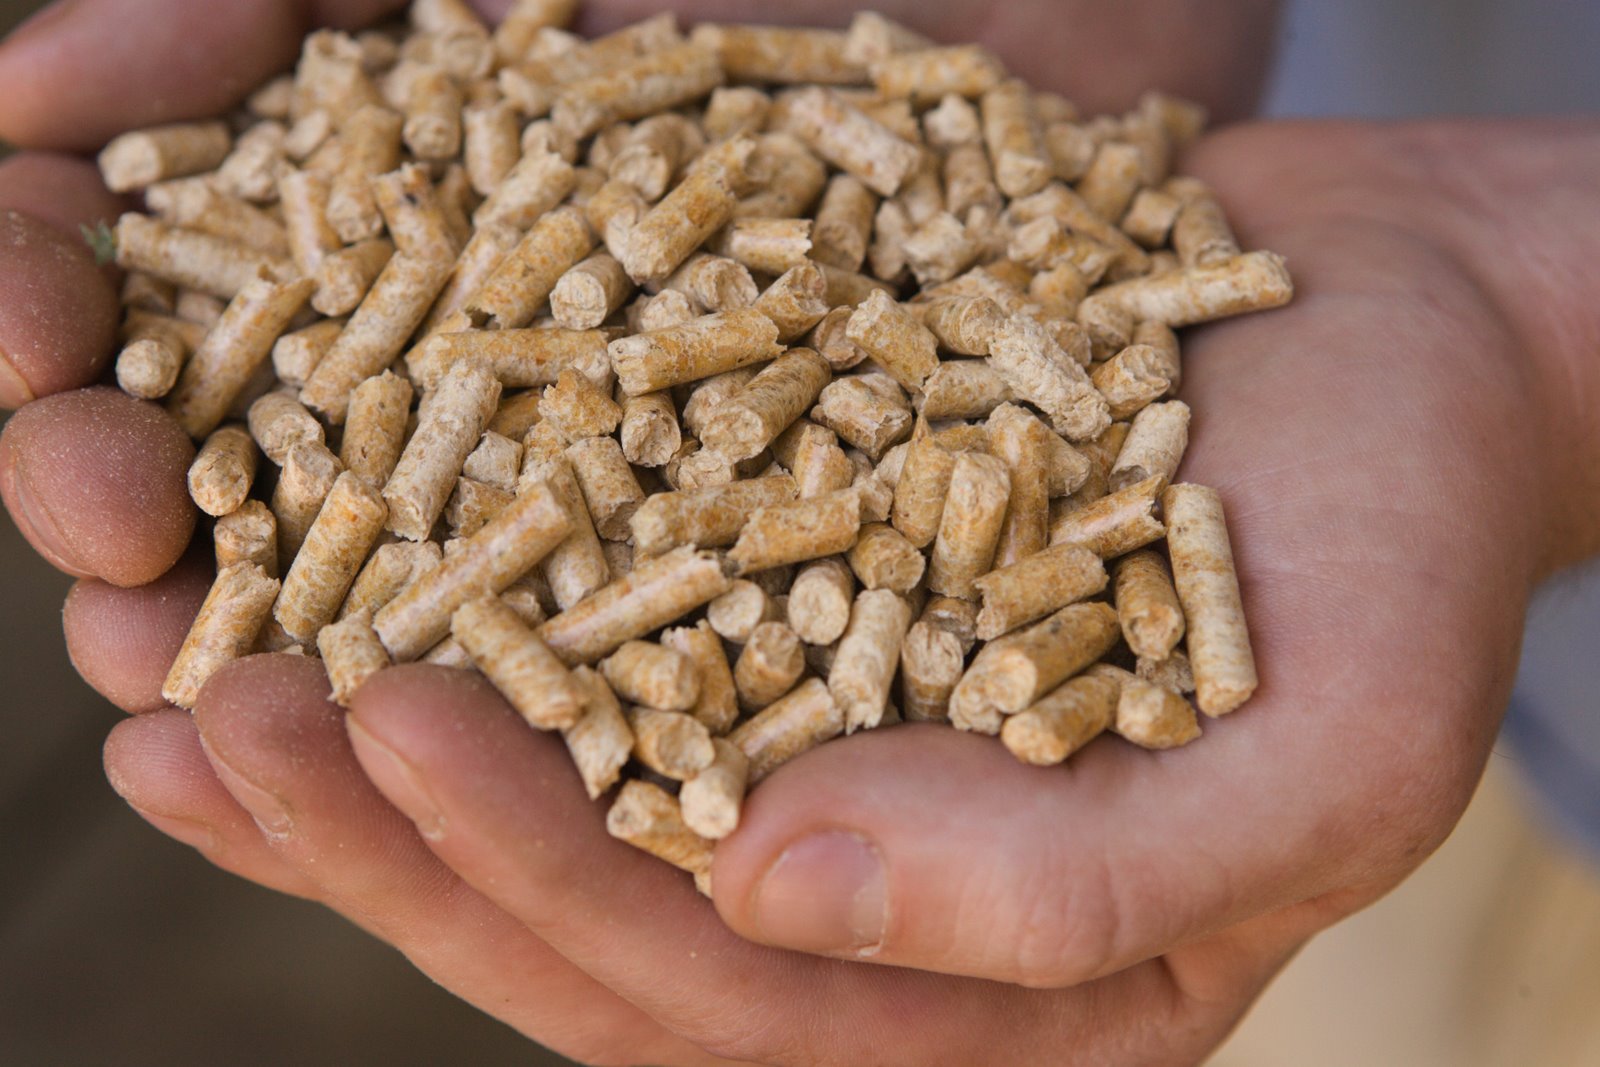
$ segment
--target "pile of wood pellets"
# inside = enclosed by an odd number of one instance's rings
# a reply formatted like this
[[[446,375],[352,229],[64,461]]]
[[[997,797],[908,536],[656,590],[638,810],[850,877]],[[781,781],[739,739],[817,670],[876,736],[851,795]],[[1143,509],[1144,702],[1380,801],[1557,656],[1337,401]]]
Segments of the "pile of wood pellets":
[[[119,136],[100,157],[107,185],[145,201],[109,234],[126,277],[120,385],[161,405],[200,444],[188,488],[213,523],[217,576],[162,691],[184,708],[226,662],[260,651],[320,657],[342,704],[377,670],[415,660],[481,671],[533,728],[560,733],[592,798],[615,792],[610,832],[707,881],[712,845],[737,827],[745,791],[786,761],[840,735],[915,720],[991,735],[1030,764],[1057,764],[1104,731],[1149,749],[1183,745],[1199,736],[1197,716],[1230,713],[1254,692],[1255,670],[1219,494],[1175,479],[1189,436],[1176,328],[1285,304],[1293,288],[1280,256],[1241,250],[1209,188],[1170,169],[1205,122],[1200,108],[1153,92],[1127,115],[1086,118],[1063,96],[1028,89],[982,47],[941,45],[869,12],[842,31],[704,24],[687,33],[667,14],[588,40],[567,31],[575,0],[523,0],[493,29],[459,0],[417,0],[404,25],[308,37],[298,64],[228,117]]]

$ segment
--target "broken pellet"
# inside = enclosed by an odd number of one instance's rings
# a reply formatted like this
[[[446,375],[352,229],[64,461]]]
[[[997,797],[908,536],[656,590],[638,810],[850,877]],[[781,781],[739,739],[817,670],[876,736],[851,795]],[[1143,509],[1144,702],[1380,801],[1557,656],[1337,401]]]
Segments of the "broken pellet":
[[[861,374],[835,378],[822,389],[816,406],[811,412],[812,419],[835,432],[840,438],[859,449],[875,462],[889,447],[911,435],[914,421],[910,403],[898,385],[885,374]]]
[[[634,396],[624,395],[622,401],[623,414],[620,437],[624,454],[631,464],[651,468],[662,468],[681,446],[682,436],[677,414],[668,391],[657,391]]]
[[[950,697],[962,674],[965,659],[958,635],[924,620],[919,620],[909,628],[900,650],[901,708],[907,721],[939,721],[947,719]]]
[[[570,442],[589,437],[609,436],[615,432],[622,419],[622,409],[609,395],[578,370],[569,368],[561,371],[555,383],[545,388],[539,411],[545,423],[551,425]]]
[[[750,759],[749,780],[753,786],[782,764],[843,733],[845,725],[843,714],[823,681],[814,678],[803,682],[788,694],[739,726],[727,739]]]
[[[495,410],[501,385],[486,369],[474,364],[461,364],[451,369],[422,403],[418,428],[408,441],[382,493],[389,509],[388,528],[398,535],[414,541],[426,540],[451,494],[465,460],[477,444]]]
[[[519,442],[495,432],[490,428],[483,436],[477,446],[468,457],[463,466],[463,475],[515,494],[523,459],[523,447]]]
[[[311,441],[293,445],[289,451],[273,493],[271,506],[277,521],[280,559],[287,564],[295,557],[342,469],[339,459],[320,442]]]
[[[793,688],[804,671],[805,663],[799,638],[785,623],[766,620],[751,630],[734,667],[734,680],[740,705],[747,710],[758,710],[771,704]]]
[[[1006,720],[1000,734],[1003,743],[1021,761],[1039,766],[1058,765],[1113,724],[1120,687],[1113,681],[1093,674],[1071,680],[1030,707]]]
[[[893,196],[920,163],[921,151],[917,146],[905,140],[828,89],[814,87],[799,90],[790,103],[789,113],[795,133],[824,159],[856,177],[881,196]]]
[[[218,572],[238,563],[252,563],[260,566],[267,576],[274,577],[278,574],[277,531],[276,519],[267,505],[259,501],[247,500],[236,509],[218,518],[213,531],[214,551]]]
[[[715,755],[712,763],[684,783],[679,795],[683,819],[690,829],[703,837],[714,840],[729,836],[737,828],[749,773],[749,760],[737,746],[720,738],[713,738]]]
[[[467,537],[479,530],[509,505],[514,497],[512,493],[466,477],[457,478],[454,489],[441,516],[455,538]]]
[[[275,391],[264,395],[250,405],[247,415],[250,436],[271,461],[281,466],[286,460],[289,450],[299,443],[324,444],[325,432],[321,424],[289,392]]]
[[[1164,536],[1165,528],[1152,514],[1156,496],[1161,492],[1165,479],[1158,475],[1126,487],[1083,506],[1052,517],[1050,540],[1052,546],[1076,543],[1093,551],[1103,559],[1111,559],[1152,543]]]
[[[585,712],[585,695],[566,667],[506,604],[493,595],[468,601],[454,612],[449,626],[452,635],[471,656],[472,661],[524,719],[537,730],[568,729],[577,724]]]
[[[1079,441],[1097,436],[1111,423],[1109,408],[1104,398],[1095,390],[1086,373],[1036,321],[1024,315],[1013,315],[994,334],[988,362],[1017,396],[1035,405],[1049,417],[1056,431],[1070,440]]]
[[[101,175],[108,189],[116,193],[134,192],[159,182],[212,170],[227,157],[233,141],[226,123],[221,121],[170,125],[131,132],[114,139],[101,153],[98,160]]]
[[[1004,463],[992,456],[963,452],[956,457],[949,485],[948,499],[943,509],[928,568],[928,587],[932,592],[972,599],[977,595],[974,581],[990,570],[1004,522],[1009,494],[1009,477]]]
[[[1131,344],[1106,361],[1096,366],[1090,375],[1094,385],[1107,400],[1113,419],[1124,420],[1132,418],[1170,390],[1172,383],[1163,372],[1169,365],[1165,354],[1149,345]]]
[[[1127,437],[1109,474],[1108,485],[1113,492],[1154,476],[1168,483],[1175,474],[1187,447],[1190,409],[1184,402],[1176,400],[1147,406],[1135,417]]]
[[[835,432],[801,418],[773,442],[773,455],[792,473],[800,498],[814,498],[848,487],[854,482],[854,468],[839,443]]]
[[[907,390],[918,390],[938,366],[937,339],[923,324],[885,293],[875,290],[861,305],[851,317],[846,335]]]
[[[1094,595],[1105,589],[1108,577],[1100,558],[1091,551],[1073,543],[1042,550],[978,578],[974,583],[982,599],[982,607],[977,618],[977,636],[986,642],[1052,613],[1067,605]]]
[[[781,355],[727,401],[707,422],[701,434],[702,443],[734,459],[748,458],[759,453],[808,408],[829,381],[831,370],[818,354],[808,349],[796,348]]]
[[[184,708],[192,709],[205,682],[218,670],[233,660],[248,654],[267,619],[280,584],[255,563],[240,562],[229,566],[219,572],[176,657],[162,687],[163,698]]]
[[[663,646],[678,651],[693,664],[699,683],[698,697],[689,712],[715,736],[726,734],[737,720],[739,711],[734,681],[721,640],[707,621],[702,620],[694,626],[669,629],[663,632],[660,639]]]
[[[1257,675],[1221,500],[1216,491],[1199,485],[1183,484],[1168,487],[1162,498],[1175,585],[1187,622],[1187,651],[1192,666],[1200,710],[1217,717],[1232,711],[1250,697],[1257,685]]]
[[[370,614],[363,611],[346,617],[319,630],[316,636],[316,645],[328,675],[334,701],[343,707],[348,707],[356,691],[371,677],[390,665],[389,657],[372,628]]]
[[[577,667],[569,676],[583,696],[583,710],[577,722],[562,731],[565,743],[591,800],[597,799],[615,784],[633,749],[633,737],[618,701],[602,677],[590,667]]]
[[[647,633],[677,619],[726,591],[730,583],[718,553],[685,547],[636,565],[632,571],[592,596],[549,620],[539,631],[554,651],[568,663],[594,662],[627,641]]]
[[[254,479],[257,462],[256,448],[248,433],[239,426],[224,426],[211,433],[188,471],[187,480],[190,497],[201,510],[211,516],[220,517],[233,512],[245,502]]]
[[[464,541],[461,549],[408,586],[375,615],[374,626],[397,663],[414,660],[449,632],[451,614],[470,599],[503,590],[523,575],[570,532],[570,520],[564,507],[549,489],[539,486],[520,494],[514,503],[476,534]]]
[[[694,707],[699,696],[699,680],[693,661],[681,652],[655,643],[633,640],[626,642],[600,664],[600,671],[618,697],[649,708],[664,711],[688,711]]]
[[[842,637],[828,677],[828,688],[844,715],[847,731],[874,728],[881,723],[900,658],[901,645],[912,620],[911,607],[903,598],[886,589],[874,590],[868,589],[857,596],[848,627]]]

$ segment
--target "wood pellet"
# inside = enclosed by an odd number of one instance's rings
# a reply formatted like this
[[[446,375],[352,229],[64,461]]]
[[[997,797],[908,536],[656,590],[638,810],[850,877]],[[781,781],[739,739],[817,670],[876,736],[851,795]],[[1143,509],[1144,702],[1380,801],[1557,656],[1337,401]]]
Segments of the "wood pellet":
[[[1183,481],[1185,453],[1207,418],[1182,399],[1181,328],[1287,304],[1294,286],[1281,256],[1243,247],[1214,194],[1172,167],[1204,121],[1199,108],[1152,93],[1127,117],[1080,118],[1067,100],[1033,91],[981,46],[929,40],[869,12],[841,31],[710,24],[687,28],[665,14],[592,41],[566,33],[576,2],[522,3],[495,29],[460,5],[418,0],[409,20],[356,37],[326,29],[309,38],[296,70],[261,90],[239,114],[123,134],[99,158],[108,187],[145,199],[115,227],[116,261],[128,272],[117,379],[128,394],[162,403],[199,449],[187,482],[196,505],[213,519],[217,577],[165,682],[165,698],[192,709],[206,679],[232,659],[266,650],[320,657],[340,705],[389,664],[419,661],[482,672],[533,729],[560,732],[590,798],[611,798],[609,831],[689,872],[706,892],[714,842],[737,831],[746,794],[785,763],[841,735],[908,722],[989,735],[1027,764],[1059,764],[1104,733],[1149,751],[1185,746],[1257,690],[1257,667],[1222,494]]]

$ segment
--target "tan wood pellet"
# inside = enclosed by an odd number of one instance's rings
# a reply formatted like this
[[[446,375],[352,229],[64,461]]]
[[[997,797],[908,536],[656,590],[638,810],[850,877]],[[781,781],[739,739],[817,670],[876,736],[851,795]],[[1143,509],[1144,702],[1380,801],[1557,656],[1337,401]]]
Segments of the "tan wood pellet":
[[[240,244],[279,260],[290,257],[290,243],[283,224],[262,209],[242,199],[222,191],[206,179],[184,179],[153,186],[145,191],[145,201],[148,208],[169,224],[211,234]]]
[[[320,442],[303,442],[290,448],[272,496],[271,506],[277,522],[279,559],[286,564],[292,562],[343,468],[338,458]]]
[[[753,307],[769,318],[777,328],[780,341],[787,343],[796,341],[817,325],[830,310],[827,294],[827,279],[819,265],[808,261],[790,268],[762,292]]]
[[[894,527],[919,549],[931,545],[939,531],[956,463],[956,456],[944,448],[928,428],[925,420],[921,420],[911,440],[895,490],[891,519]]]
[[[479,530],[511,504],[514,494],[467,477],[459,477],[440,517],[449,528],[453,538],[467,537]]]
[[[222,571],[237,563],[251,563],[260,567],[268,577],[276,577],[278,573],[277,520],[265,503],[248,499],[236,509],[218,518],[213,531],[214,552],[218,571]]]
[[[813,678],[803,682],[789,693],[740,725],[729,736],[728,740],[742,751],[749,760],[749,781],[753,786],[782,764],[843,733],[845,726],[843,713],[822,680]]]
[[[692,490],[655,494],[646,499],[631,516],[630,529],[636,550],[648,556],[660,555],[678,546],[721,547],[733,544],[752,513],[762,507],[794,500],[797,494],[795,480],[787,476],[773,476]]]
[[[1120,222],[1121,229],[1141,245],[1149,249],[1158,249],[1165,245],[1183,207],[1183,202],[1178,198],[1162,190],[1146,188],[1138,191]]]
[[[805,662],[800,639],[785,623],[773,620],[760,623],[751,630],[734,668],[734,679],[740,706],[748,710],[758,710],[772,703],[793,688],[804,672]]]
[[[931,594],[924,605],[919,621],[925,621],[956,636],[962,647],[963,656],[971,651],[976,641],[976,620],[980,609],[975,602],[959,598]]]
[[[678,417],[669,393],[664,390],[635,396],[622,396],[623,415],[620,436],[625,457],[634,465],[651,468],[663,467],[681,446],[682,438]]]
[[[245,503],[254,480],[257,466],[257,451],[249,433],[238,425],[226,425],[209,435],[188,471],[187,482],[190,497],[203,512],[214,517],[225,516],[235,511]]]
[[[707,605],[706,619],[714,632],[729,643],[741,645],[747,642],[757,627],[765,622],[780,619],[782,611],[769,594],[758,584],[745,578],[733,582],[730,587]]]
[[[1218,202],[1207,189],[1177,185],[1178,179],[1168,185],[1169,192],[1176,186],[1182,206],[1174,222],[1171,234],[1171,244],[1185,268],[1212,266],[1228,262],[1240,255],[1240,247]]]
[[[352,391],[341,443],[340,458],[345,466],[375,488],[382,489],[388,482],[400,457],[407,428],[408,414],[413,395],[411,383],[389,370],[380,375],[365,380]]]
[[[645,495],[623,454],[620,444],[612,437],[587,437],[572,443],[566,451],[599,535],[608,540],[627,540],[630,535],[630,521],[644,500]]]
[[[801,419],[774,442],[774,454],[793,474],[800,497],[808,499],[826,495],[850,486],[854,479],[854,469],[833,431]]]
[[[928,587],[932,592],[971,599],[978,595],[974,581],[990,570],[1005,518],[1009,493],[1009,477],[1004,463],[992,456],[965,452],[956,457],[949,483],[948,498],[943,509],[928,568]]]
[[[291,448],[300,443],[324,444],[325,440],[325,429],[298,401],[292,392],[274,391],[264,395],[250,405],[247,415],[250,438],[273,463],[282,466]]]
[[[373,676],[390,665],[389,657],[372,628],[370,613],[361,611],[320,629],[316,636],[316,646],[328,675],[334,701],[344,707],[349,707],[354,694]]]
[[[846,555],[851,570],[867,590],[888,590],[903,596],[910,594],[923,577],[926,561],[920,550],[890,525],[881,521],[862,526],[857,542]]]
[[[974,583],[983,602],[976,623],[976,634],[981,640],[989,641],[1052,613],[1067,605],[1098,594],[1106,588],[1109,578],[1100,558],[1088,549],[1070,543],[1042,550],[978,578]]]
[[[914,316],[882,291],[873,291],[852,316],[847,333],[850,340],[862,348],[869,357],[906,389],[918,390],[939,364],[936,337]]]
[[[452,614],[449,631],[471,657],[472,661],[530,725],[539,730],[568,729],[576,725],[585,713],[586,695],[563,663],[554,656],[542,640],[497,596],[485,596],[467,601]]]
[[[602,677],[589,667],[579,667],[570,672],[570,677],[583,696],[583,710],[577,722],[562,731],[563,739],[591,800],[598,799],[619,780],[622,770],[631,756],[634,740],[619,703]]]
[[[947,720],[950,697],[963,672],[964,656],[960,639],[956,634],[924,619],[911,625],[900,649],[900,695],[902,711],[907,721],[932,722]]]
[[[640,58],[622,68],[563,86],[552,108],[552,118],[558,127],[573,137],[584,138],[610,124],[650,115],[702,98],[723,82],[723,73],[716,54],[704,46],[691,43],[666,48]]]
[[[830,645],[842,636],[848,625],[854,600],[855,584],[851,569],[839,558],[827,558],[809,562],[800,568],[792,582],[786,606],[788,626],[807,644],[818,646]]]
[[[1002,712],[1015,713],[1024,710],[1066,679],[1095,663],[1114,645],[1120,634],[1115,611],[1104,603],[1072,604],[1008,640],[988,647],[992,655],[985,656],[981,674],[988,699]],[[978,669],[976,665],[967,673],[970,678]]]
[[[405,588],[441,562],[443,553],[437,543],[397,541],[377,546],[355,579],[339,613],[340,619],[361,610],[374,615]]]
[[[751,137],[738,136],[726,141],[701,156],[680,183],[657,204],[644,212],[631,227],[623,254],[619,256],[630,277],[640,284],[663,281],[703,242],[730,220],[747,181],[746,168],[757,144]]]
[[[1128,435],[1108,476],[1108,487],[1114,491],[1154,477],[1170,483],[1179,466],[1187,447],[1190,409],[1184,402],[1176,400],[1144,407],[1134,418]]]
[[[555,383],[564,369],[578,370],[597,385],[607,381],[609,369],[606,353],[606,333],[599,330],[576,331],[559,328],[544,327],[528,329],[476,330],[435,334],[409,354],[406,362],[412,378],[424,389],[433,389],[451,367],[464,362],[482,362],[491,368],[496,378],[507,388],[544,387]]]
[[[1077,446],[1080,455],[1088,462],[1088,473],[1081,483],[1061,501],[1052,503],[1052,531],[1062,515],[1099,500],[1107,495],[1109,472],[1130,428],[1128,422],[1112,423],[1106,431],[1092,441],[1083,442]],[[1060,495],[1052,487],[1052,498]]]
[[[741,264],[726,257],[705,252],[696,252],[662,282],[666,289],[682,293],[708,312],[732,311],[753,306],[759,295],[759,290],[749,270]]]
[[[557,430],[570,442],[590,437],[609,436],[617,430],[622,418],[622,409],[607,393],[601,390],[584,374],[571,368],[560,371],[555,383],[545,388],[539,409],[543,420]]]
[[[829,180],[811,227],[811,257],[822,264],[853,272],[861,270],[871,241],[873,224],[878,206],[878,197],[862,180],[850,174],[838,174]]]
[[[486,431],[464,463],[462,474],[510,493],[515,493],[523,460],[523,447],[519,442],[491,430]]]
[[[1165,354],[1150,345],[1131,344],[1108,360],[1095,366],[1090,379],[1107,400],[1113,420],[1130,420],[1170,390],[1173,383],[1162,373],[1168,366]]]
[[[146,273],[183,287],[198,290],[222,299],[232,299],[266,272],[277,279],[294,275],[293,264],[240,243],[196,230],[173,227],[141,215],[127,214],[120,218],[114,230],[117,266]]]
[[[489,427],[489,431],[519,442],[540,420],[537,407],[542,399],[542,389],[531,389],[523,391],[502,394],[502,398]]]
[[[749,773],[749,761],[740,748],[725,740],[716,737],[713,741],[715,753],[712,763],[684,783],[679,795],[683,819],[690,829],[706,839],[717,840],[730,836],[738,826]]]
[[[413,163],[377,177],[371,183],[372,192],[396,248],[402,253],[423,258],[454,260],[461,250],[449,212],[443,185],[435,186],[425,165]]]
[[[878,459],[887,449],[910,435],[914,421],[911,405],[904,392],[886,376],[873,374],[838,377],[823,387],[810,417],[874,460]]]
[[[556,284],[550,295],[552,313],[558,325],[572,330],[588,330],[599,326],[625,303],[635,289],[618,261],[609,254],[603,252],[592,255],[566,272]]]
[[[780,352],[777,342],[777,326],[765,315],[754,307],[701,317],[676,327],[612,341],[608,350],[621,387],[628,395],[639,395],[698,380],[775,358]]]
[[[1019,760],[1038,766],[1052,766],[1062,762],[1111,726],[1116,714],[1119,688],[1113,680],[1086,674],[1070,681],[1022,712],[1007,719],[1001,731],[1002,742]]]
[[[607,830],[610,835],[696,876],[697,882],[709,878],[714,843],[696,834],[684,823],[678,799],[658,786],[641,780],[625,782],[607,814]]]
[[[226,567],[218,573],[167,675],[162,688],[162,698],[192,711],[205,681],[228,663],[249,653],[268,618],[280,585],[257,564],[242,561]]]
[[[479,226],[463,248],[434,304],[423,320],[421,330],[425,339],[443,330],[464,307],[522,239],[522,230],[504,223],[490,223]]]
[[[1035,405],[1049,417],[1056,431],[1072,441],[1085,440],[1099,435],[1111,422],[1108,403],[1094,388],[1083,368],[1068,355],[1050,334],[1032,318],[1014,314],[995,333],[988,362],[1017,396]]]
[[[621,698],[650,709],[685,712],[695,707],[700,694],[700,681],[693,661],[680,651],[650,642],[632,640],[626,642],[600,664],[600,671],[614,692]]]
[[[769,218],[750,217],[733,220],[714,240],[717,251],[753,271],[776,276],[805,263],[813,251],[812,231],[814,224],[811,219]]]
[[[1115,712],[1110,728],[1126,740],[1147,749],[1160,750],[1181,747],[1199,738],[1201,731],[1194,708],[1179,694],[1147,681],[1122,668],[1102,663],[1090,668],[1086,675],[1112,681],[1119,689]]]
[[[1036,416],[1013,404],[1004,404],[989,416],[987,427],[992,454],[1006,465],[1010,488],[1004,523],[996,549],[993,567],[1003,568],[1028,558],[1046,547],[1049,533],[1049,470],[1050,441],[1057,438]]]
[[[1191,325],[1240,314],[1283,306],[1293,297],[1293,286],[1282,257],[1270,252],[1251,252],[1212,264],[1122,282],[1091,295],[1084,304],[1115,307],[1142,321],[1156,321],[1172,327]]]
[[[135,192],[159,182],[212,170],[227,158],[233,142],[228,127],[223,121],[176,124],[129,132],[114,139],[101,153],[98,160],[101,175],[108,189],[116,193]]]
[[[912,619],[911,607],[902,597],[886,589],[875,590],[867,589],[857,596],[848,626],[840,641],[828,678],[828,688],[844,715],[847,731],[875,728],[882,722],[892,682],[899,664],[901,646]]]
[[[463,542],[461,549],[421,576],[375,614],[374,626],[397,663],[415,659],[449,633],[451,614],[464,603],[487,592],[497,593],[514,583],[568,535],[571,523],[565,508],[548,488],[539,485],[522,494],[487,526]]]
[[[672,628],[664,631],[660,639],[663,646],[681,653],[693,664],[699,683],[699,695],[689,711],[714,737],[724,735],[732,728],[738,717],[739,711],[734,680],[720,637],[705,619],[692,626]]]
[[[1168,543],[1175,585],[1187,622],[1186,649],[1191,662],[1200,710],[1217,717],[1234,710],[1252,695],[1258,683],[1256,669],[1220,496],[1216,491],[1199,485],[1183,484],[1168,487],[1161,500],[1168,525]]]
[[[688,714],[645,707],[629,707],[624,712],[634,737],[633,757],[646,768],[673,781],[686,781],[709,766],[716,759],[713,740],[704,725]]]
[[[639,637],[681,617],[724,593],[730,584],[720,553],[684,547],[648,561],[637,563],[632,571],[587,599],[549,620],[540,630],[543,637],[563,660],[572,663],[594,662],[627,641]]]
[[[847,489],[821,496],[761,507],[751,515],[729,555],[729,559],[742,574],[838,554],[854,545],[861,523],[860,501],[857,492]]]
[[[496,268],[465,307],[468,317],[491,329],[516,329],[529,325],[546,302],[563,274],[584,259],[594,248],[594,236],[580,211],[574,208],[559,208],[541,215],[523,239]]]
[[[1165,484],[1165,479],[1158,475],[1116,491],[1085,505],[1065,512],[1058,517],[1052,514],[1050,545],[1078,544],[1093,551],[1103,559],[1111,559],[1158,541],[1166,533],[1165,526],[1152,515],[1156,498]]]
[[[893,196],[920,163],[921,153],[917,146],[905,140],[828,89],[814,87],[799,90],[789,103],[789,118],[796,134],[822,158],[856,177],[881,196]]]
[[[340,163],[332,181],[327,218],[345,243],[351,244],[377,236],[382,231],[383,221],[369,185],[370,180],[393,169],[399,164],[404,119],[398,114],[382,106],[366,106],[350,115],[339,130]]]
[[[902,51],[882,58],[873,65],[872,72],[878,92],[885,98],[909,97],[918,105],[932,105],[947,95],[978,99],[1000,84],[1005,76],[1003,67],[991,53],[977,45],[962,45]]]
[[[475,364],[459,364],[446,373],[435,391],[424,397],[418,428],[407,443],[382,493],[389,509],[388,528],[399,536],[415,541],[426,540],[450,496],[466,458],[476,446],[494,412],[500,393],[500,384],[487,369]]]
[[[1124,217],[1141,186],[1143,178],[1141,153],[1135,146],[1119,141],[1107,141],[1101,145],[1093,161],[1077,186],[1077,192],[1094,211],[1107,221],[1118,222]]]
[[[321,321],[282,336],[275,342],[271,355],[273,369],[280,381],[299,390],[331,348],[346,325],[346,320],[341,317]]]
[[[828,179],[828,167],[798,136],[782,131],[769,133],[760,138],[750,164],[750,176],[759,176],[764,184],[740,199],[733,211],[734,218],[794,218],[804,214],[823,192]]]

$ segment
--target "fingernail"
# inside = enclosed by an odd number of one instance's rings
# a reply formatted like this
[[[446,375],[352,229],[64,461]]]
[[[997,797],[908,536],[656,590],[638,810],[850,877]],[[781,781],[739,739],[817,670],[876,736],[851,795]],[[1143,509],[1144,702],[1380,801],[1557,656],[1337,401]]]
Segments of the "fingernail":
[[[218,847],[219,837],[211,827],[197,820],[158,814],[136,807],[134,812],[164,834],[181,843],[202,851],[213,851]]]
[[[860,957],[873,956],[881,947],[887,920],[886,878],[881,855],[871,843],[852,833],[832,831],[809,836],[788,847],[764,877],[759,887],[754,918],[765,942],[798,950],[823,954],[847,954]]]
[[[270,836],[281,838],[289,836],[294,828],[292,816],[286,802],[269,790],[257,784],[233,768],[202,738],[203,748],[226,788],[251,815],[261,829]]]
[[[423,837],[430,840],[440,840],[445,836],[446,823],[420,772],[393,749],[379,740],[352,716],[346,719],[347,731],[358,759],[368,776],[384,795],[412,820]]]
[[[0,407],[14,409],[20,408],[35,399],[30,386],[15,368],[2,349],[0,351]]]

